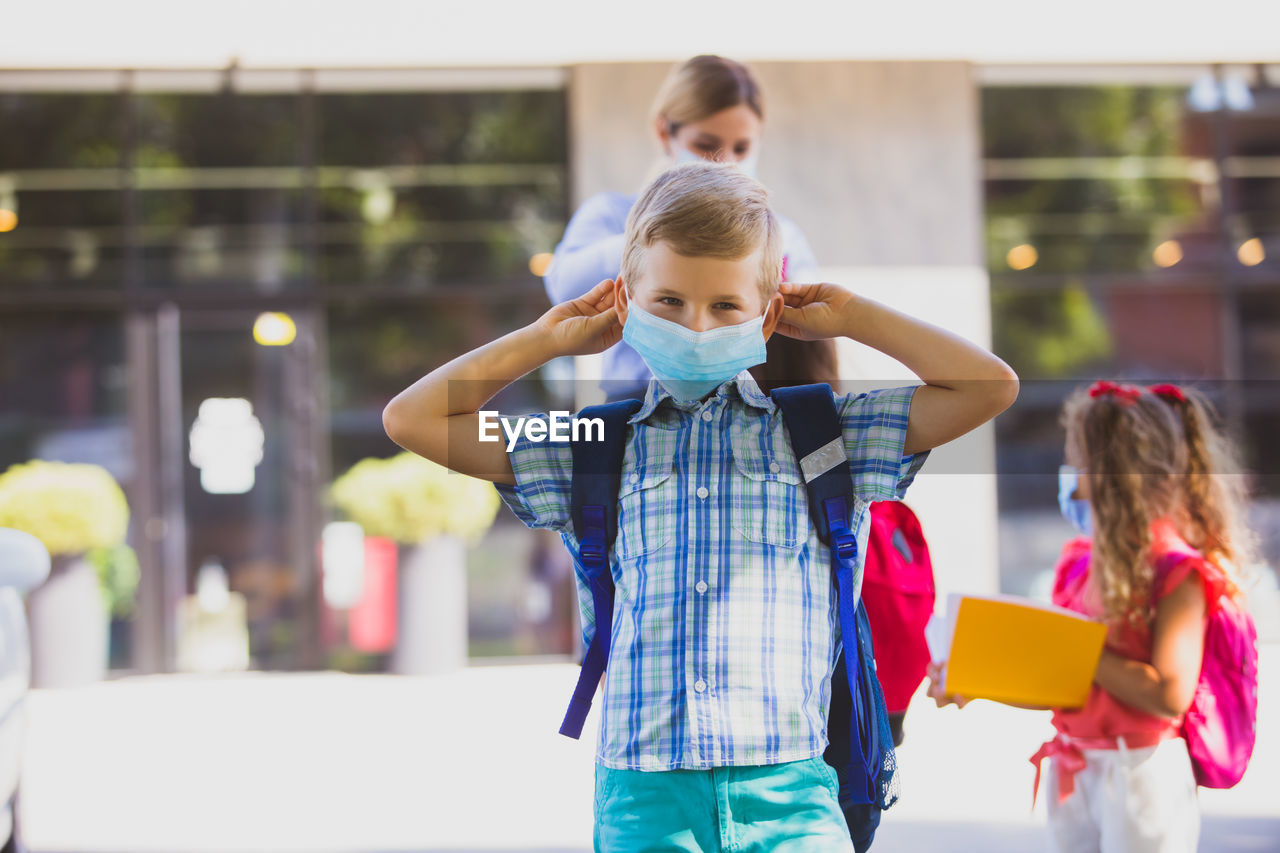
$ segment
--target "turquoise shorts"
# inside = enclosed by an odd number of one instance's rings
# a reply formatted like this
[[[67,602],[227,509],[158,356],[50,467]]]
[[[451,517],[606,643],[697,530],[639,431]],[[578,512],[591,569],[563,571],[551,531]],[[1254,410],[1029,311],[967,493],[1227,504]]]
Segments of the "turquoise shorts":
[[[594,845],[596,853],[634,853],[654,851],[735,851],[762,853],[850,853],[853,849],[847,825],[838,803],[837,775],[820,757],[775,765],[713,768],[708,770],[642,771],[612,769],[596,764]]]

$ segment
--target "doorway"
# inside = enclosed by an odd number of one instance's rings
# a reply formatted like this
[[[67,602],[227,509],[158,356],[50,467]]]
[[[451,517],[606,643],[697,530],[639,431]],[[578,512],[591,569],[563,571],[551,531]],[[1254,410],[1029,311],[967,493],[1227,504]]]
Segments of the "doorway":
[[[316,541],[320,515],[318,450],[322,407],[316,403],[314,312],[307,308],[275,312],[251,308],[163,307],[135,323],[135,376],[148,386],[137,394],[143,449],[154,465],[147,553],[139,555],[143,573],[139,633],[161,641],[162,657],[143,668],[169,670],[197,667],[284,670],[314,668],[318,660]]]

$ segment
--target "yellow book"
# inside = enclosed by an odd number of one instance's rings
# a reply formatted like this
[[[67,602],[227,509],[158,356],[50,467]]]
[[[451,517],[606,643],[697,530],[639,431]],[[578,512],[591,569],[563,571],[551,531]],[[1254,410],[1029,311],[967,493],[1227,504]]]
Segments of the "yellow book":
[[[1011,596],[980,597],[954,594],[948,598],[947,614],[939,627],[931,626],[933,633],[931,647],[935,660],[945,660],[944,688],[948,694],[972,698],[983,698],[1015,704],[1061,708],[1078,708],[1086,703],[1106,636],[1105,626],[1077,613],[1049,604]]]

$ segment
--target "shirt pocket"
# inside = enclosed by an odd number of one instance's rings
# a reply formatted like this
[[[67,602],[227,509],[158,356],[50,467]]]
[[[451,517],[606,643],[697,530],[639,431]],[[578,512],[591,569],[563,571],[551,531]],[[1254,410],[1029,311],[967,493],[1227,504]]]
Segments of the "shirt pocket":
[[[734,493],[728,510],[733,514],[731,521],[733,528],[744,538],[752,542],[795,549],[807,540],[809,529],[807,495],[799,467],[793,455],[766,451],[753,442],[733,442],[734,468],[732,486]]]
[[[673,538],[678,510],[677,500],[677,486],[673,478],[673,463],[671,459],[650,461],[624,474],[619,491],[619,526],[615,549],[618,560],[628,560],[658,551],[666,546]]]

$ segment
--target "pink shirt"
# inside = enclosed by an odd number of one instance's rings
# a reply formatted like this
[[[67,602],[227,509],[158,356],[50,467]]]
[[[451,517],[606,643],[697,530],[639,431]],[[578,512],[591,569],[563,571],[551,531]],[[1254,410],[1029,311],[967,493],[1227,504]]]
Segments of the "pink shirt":
[[[1183,719],[1158,717],[1127,706],[1095,684],[1084,707],[1076,710],[1055,710],[1053,722],[1058,731],[1076,738],[1093,738],[1140,734],[1153,735],[1179,730]],[[1201,577],[1210,608],[1218,601],[1226,583],[1224,575],[1185,541],[1170,522],[1162,520],[1153,523],[1150,566],[1154,577],[1152,591],[1156,604],[1194,571]],[[1104,618],[1100,599],[1089,581],[1089,562],[1090,540],[1079,538],[1067,543],[1057,568],[1052,599],[1055,604],[1099,620]],[[1151,663],[1152,633],[1150,623],[1135,626],[1128,624],[1109,626],[1106,645],[1110,651],[1131,659]]]

